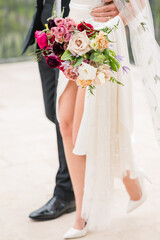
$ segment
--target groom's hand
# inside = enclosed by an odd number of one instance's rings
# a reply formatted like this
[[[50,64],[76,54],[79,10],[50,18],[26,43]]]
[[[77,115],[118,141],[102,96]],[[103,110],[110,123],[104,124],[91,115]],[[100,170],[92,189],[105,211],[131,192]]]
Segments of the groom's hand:
[[[117,8],[113,1],[114,0],[106,0],[104,1],[108,4],[105,4],[105,5],[101,7],[95,8],[92,10],[91,14],[93,17],[95,21],[100,22],[106,22],[111,19],[118,15],[119,13]]]

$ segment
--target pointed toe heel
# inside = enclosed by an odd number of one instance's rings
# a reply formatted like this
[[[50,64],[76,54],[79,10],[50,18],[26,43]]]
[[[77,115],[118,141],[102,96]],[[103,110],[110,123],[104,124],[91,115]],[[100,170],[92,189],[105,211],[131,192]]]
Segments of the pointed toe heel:
[[[85,229],[79,230],[72,228],[71,228],[67,231],[63,237],[65,239],[73,239],[80,238],[86,236],[88,232],[87,225],[83,228]]]
[[[144,172],[144,170],[143,169],[139,169],[139,173],[138,178],[141,189],[142,194],[141,199],[137,201],[129,200],[127,209],[127,213],[129,213],[133,211],[140,206],[145,202],[147,198],[147,194],[144,182],[145,179],[149,181],[148,182],[152,184],[152,183],[149,178],[148,178]]]

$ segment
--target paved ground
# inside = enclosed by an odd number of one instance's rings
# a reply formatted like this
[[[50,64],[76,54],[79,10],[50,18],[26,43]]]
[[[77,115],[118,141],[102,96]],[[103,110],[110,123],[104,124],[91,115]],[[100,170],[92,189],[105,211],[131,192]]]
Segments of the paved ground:
[[[36,63],[28,62],[20,63],[0,65],[0,240],[61,240],[63,234],[72,224],[74,217],[74,213],[63,216],[56,220],[45,222],[33,222],[28,217],[29,213],[42,205],[51,197],[54,185],[54,180],[58,165],[57,151],[55,131],[53,124],[46,119],[44,113],[41,88],[38,71]],[[160,150],[155,142],[151,119],[146,101],[138,75],[135,75],[134,90],[135,132],[135,150],[136,158],[139,163],[146,171],[152,180],[153,184],[151,185],[146,184],[149,196],[147,202],[141,207],[128,216],[125,211],[127,205],[128,197],[121,183],[116,182],[115,191],[115,207],[113,213],[113,219],[109,230],[103,232],[91,233],[84,239],[93,240],[160,240]]]

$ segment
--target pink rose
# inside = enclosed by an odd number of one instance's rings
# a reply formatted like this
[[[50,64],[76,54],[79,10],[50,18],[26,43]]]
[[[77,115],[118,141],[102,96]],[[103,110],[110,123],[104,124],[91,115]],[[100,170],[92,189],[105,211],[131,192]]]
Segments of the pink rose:
[[[71,66],[67,68],[64,72],[65,75],[69,80],[76,81],[78,76],[78,72],[76,68],[74,68]]]
[[[54,19],[54,21],[57,26],[64,25],[65,23],[65,19],[61,18],[58,18],[58,17]]]
[[[70,21],[68,22],[67,22],[66,26],[68,31],[71,32],[75,31],[74,30],[74,26],[72,22]]]
[[[65,20],[66,22],[73,21],[70,17],[66,17]]]
[[[64,36],[67,31],[67,28],[65,26],[61,25],[55,28],[57,29],[54,29],[54,33],[56,38],[60,38]]]
[[[70,22],[73,26],[76,26],[76,24],[74,20],[69,17],[66,17],[65,19],[66,23]]]
[[[69,41],[71,37],[71,33],[67,32],[66,32],[64,36],[64,40],[65,42],[69,42]]]
[[[52,27],[51,30],[52,34],[56,35],[55,34],[55,32],[57,27]]]
[[[47,36],[45,32],[37,31],[35,33],[35,37],[40,48],[41,49],[42,49],[48,46],[48,41]]]

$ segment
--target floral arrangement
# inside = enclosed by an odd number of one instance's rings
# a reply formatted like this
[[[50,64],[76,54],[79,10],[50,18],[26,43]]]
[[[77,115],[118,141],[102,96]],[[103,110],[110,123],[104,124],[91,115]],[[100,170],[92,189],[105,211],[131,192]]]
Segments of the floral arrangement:
[[[48,20],[48,24],[44,30],[35,32],[35,37],[39,46],[39,50],[45,59],[49,67],[54,68],[59,68],[65,75],[68,79],[76,82],[78,86],[84,87],[88,87],[89,91],[93,94],[93,90],[96,85],[105,83],[108,81],[119,84],[123,85],[114,76],[117,71],[122,67],[123,71],[126,72],[130,69],[126,66],[121,66],[121,64],[123,57],[118,55],[112,50],[112,46],[111,42],[108,37],[109,33],[117,28],[119,23],[112,28],[107,27],[103,29],[96,30],[91,24],[84,22],[78,24],[72,19],[68,17],[64,18],[62,17],[58,18],[55,14]]]

